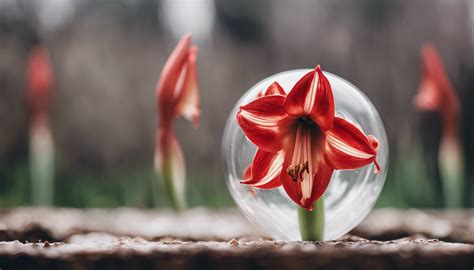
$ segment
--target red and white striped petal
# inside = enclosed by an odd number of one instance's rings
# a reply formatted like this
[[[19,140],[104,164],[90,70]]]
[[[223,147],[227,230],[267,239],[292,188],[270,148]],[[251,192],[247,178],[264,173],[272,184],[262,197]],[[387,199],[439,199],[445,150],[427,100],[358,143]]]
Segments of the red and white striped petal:
[[[275,82],[270,85],[267,89],[263,90],[258,93],[257,98],[270,95],[281,95],[286,96],[286,93],[279,83],[275,81]]]
[[[174,117],[178,117],[182,115],[186,119],[193,122],[194,127],[198,127],[200,122],[200,101],[198,84],[197,80],[196,69],[197,47],[194,46],[190,48],[189,57],[187,65],[185,72],[184,82],[181,89],[178,91],[179,95],[176,102],[175,109]]]
[[[280,178],[280,174],[282,170],[283,160],[284,162],[284,156],[282,151],[276,153],[272,153],[259,149],[254,157],[252,165],[245,171],[244,176],[245,180],[240,183],[244,184],[261,189],[268,189],[275,188],[281,185]],[[251,173],[248,172],[249,168],[251,168]]]
[[[282,149],[283,139],[287,131],[287,121],[288,116],[283,108],[284,96],[278,95],[272,95],[259,98],[240,108],[240,110],[237,115],[237,121],[240,126],[247,137],[251,141],[259,148],[266,151],[274,153]]]
[[[300,206],[310,211],[314,210],[314,205],[317,200],[323,195],[331,179],[334,170],[330,166],[326,164],[322,164],[315,174],[312,179],[313,184],[310,196],[304,196],[302,190],[302,184],[305,182],[296,182],[291,179],[291,177],[283,173],[281,176],[281,181],[284,188],[286,192],[293,201]]]
[[[285,111],[289,114],[295,116],[299,116],[308,115],[311,110],[305,111],[305,102],[310,91],[310,87],[314,77],[315,71],[313,70],[304,75],[293,87],[286,97],[284,105]]]
[[[377,154],[379,147],[379,141],[372,135],[368,135],[367,137],[372,146],[372,147]],[[380,167],[376,159],[376,156],[375,156],[373,161],[376,168],[375,171],[376,174],[380,173]]]
[[[286,93],[282,87],[278,82],[274,82],[268,87],[264,94],[265,96],[272,95],[281,95],[285,96],[286,94]]]
[[[333,92],[330,84],[328,80],[324,75],[319,65],[316,68],[316,75],[315,75],[318,79],[313,80],[313,84],[317,83],[315,97],[314,101],[311,99],[306,101],[308,108],[312,108],[311,113],[311,117],[319,126],[321,130],[326,130],[330,129],[333,123],[335,113]],[[312,85],[311,88],[315,88]]]
[[[330,182],[334,169],[330,165],[322,161],[318,163],[318,169],[316,173],[313,178],[313,183],[311,196],[307,199],[303,199],[302,204],[307,206],[311,210],[317,200],[323,195],[327,188]]]
[[[250,164],[244,171],[243,178],[244,180],[242,181],[245,181],[250,180],[252,175],[251,174],[252,164]]]
[[[289,147],[285,147],[285,161],[283,165],[283,172],[281,175],[281,182],[287,193],[291,199],[302,207],[312,211],[314,203],[325,191],[330,180],[333,170],[325,161],[324,154],[321,147],[324,143],[324,136],[318,130],[301,125],[297,127],[294,137],[294,144]]]
[[[179,95],[180,86],[178,82],[182,85],[184,79],[183,72],[189,60],[189,55],[191,44],[191,35],[185,35],[178,43],[166,62],[161,73],[156,90],[158,109],[160,116],[160,121],[161,125],[166,126],[174,119],[176,100]]]
[[[328,130],[332,125],[335,113],[334,108],[334,100],[332,90],[329,82],[321,70],[320,66],[317,66],[314,70],[304,75],[302,79],[299,80],[288,94],[284,105],[287,113],[294,116],[310,116],[315,123],[317,123],[321,130]]]
[[[291,162],[291,157],[285,156],[285,160],[283,164],[283,172],[281,175],[281,181],[282,185],[290,199],[294,201],[294,202],[302,207],[306,208],[306,207],[302,205],[301,201],[302,195],[302,191],[300,183],[292,179],[293,178],[284,171],[290,166]]]
[[[379,167],[376,161],[376,157],[378,146],[378,142],[372,135],[370,138],[361,131],[357,126],[342,118],[336,117],[334,121],[333,128],[326,132],[326,136],[325,155],[328,163],[332,165],[334,169],[356,169],[374,162],[377,168],[376,172],[378,172]]]
[[[309,170],[310,174],[313,176],[311,185],[303,183],[302,188],[302,204],[307,205],[313,205],[323,194],[327,188],[334,170],[327,162],[324,153],[325,135],[318,130],[313,129],[311,135],[311,154],[313,155],[308,158]]]
[[[286,192],[289,196],[295,203],[308,210],[312,211],[314,207],[314,203],[323,195],[331,179],[334,170],[331,166],[327,164],[322,161],[317,166],[314,171],[313,177],[305,179],[301,182],[292,180],[292,179],[288,174],[282,173],[281,176],[281,182]],[[310,194],[307,194],[306,187],[305,185],[308,185],[307,181],[311,181],[310,183],[311,185]],[[284,162],[283,167],[287,166],[288,163]]]

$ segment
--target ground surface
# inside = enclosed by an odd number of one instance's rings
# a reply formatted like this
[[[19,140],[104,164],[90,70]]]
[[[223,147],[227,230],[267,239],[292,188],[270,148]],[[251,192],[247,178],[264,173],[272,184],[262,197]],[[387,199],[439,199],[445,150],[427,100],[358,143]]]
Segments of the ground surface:
[[[153,211],[130,209],[105,210],[101,209],[84,210],[68,209],[24,209],[5,210],[0,213],[0,244],[0,266],[1,270],[18,269],[154,269],[304,269],[320,267],[326,269],[474,269],[474,211],[449,211],[445,212],[412,210],[405,211],[388,209],[376,210],[359,226],[351,233],[359,236],[347,236],[336,241],[318,242],[296,242],[274,241],[245,220],[236,210],[211,211],[203,209],[194,209],[179,215],[166,211]]]

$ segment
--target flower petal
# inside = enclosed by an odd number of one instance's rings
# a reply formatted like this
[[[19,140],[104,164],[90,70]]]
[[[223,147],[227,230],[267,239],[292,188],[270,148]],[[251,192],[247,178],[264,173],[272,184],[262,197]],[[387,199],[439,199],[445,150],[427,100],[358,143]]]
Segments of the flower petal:
[[[416,108],[422,111],[433,111],[437,110],[440,106],[441,101],[441,97],[436,88],[435,84],[431,80],[427,78],[423,78],[419,86],[418,94],[415,96],[414,101]]]
[[[324,162],[320,162],[318,165],[318,170],[313,179],[313,183],[314,181],[311,197],[303,201],[303,205],[309,206],[313,207],[315,202],[323,195],[327,188],[330,182],[334,169],[328,164]]]
[[[313,120],[317,123],[322,130],[326,130],[332,127],[334,119],[335,112],[334,103],[334,99],[332,89],[328,80],[324,75],[319,66],[316,69],[318,80],[316,95],[313,108],[311,112],[311,116]]]
[[[310,91],[311,82],[312,82],[316,71],[313,70],[304,75],[300,80],[296,83],[288,94],[285,100],[284,107],[286,112],[291,115],[298,116],[305,115],[310,113],[310,111],[306,112],[304,105],[308,95]]]
[[[258,93],[257,98],[270,95],[281,95],[286,96],[286,93],[279,83],[275,81],[266,89],[264,90],[262,90]]]
[[[356,169],[374,162],[376,163],[377,171],[379,170],[378,165],[375,159],[376,157],[378,146],[378,142],[376,138],[372,136],[369,137],[362,132],[359,128],[343,118],[336,117],[334,120],[333,128],[326,132],[326,138],[325,153],[327,161],[330,164],[336,169]]]
[[[195,127],[198,127],[200,122],[200,103],[199,90],[197,80],[196,69],[197,47],[194,46],[190,48],[189,57],[185,73],[184,82],[182,88],[179,92],[179,96],[176,103],[175,112],[175,117],[183,116],[186,120],[192,121]]]
[[[367,138],[371,144],[373,149],[374,149],[375,152],[378,152],[379,145],[379,141],[372,135],[368,135]]]
[[[183,84],[183,70],[188,62],[189,60],[189,53],[191,45],[191,35],[185,35],[176,46],[166,62],[161,73],[156,90],[158,108],[160,115],[160,122],[164,125],[174,119],[174,110],[177,98],[179,96],[178,89],[181,87],[177,87],[179,81]]]
[[[372,135],[368,135],[367,137],[372,146],[372,147],[377,154],[379,147],[379,141]],[[375,171],[376,174],[380,173],[380,167],[376,159],[376,157],[375,156],[373,161],[376,168]]]
[[[275,82],[270,85],[267,89],[264,94],[265,96],[272,95],[281,95],[285,96],[286,94],[286,93],[282,87],[279,83],[275,81]]]
[[[248,185],[255,187],[263,189],[269,189],[277,187],[281,185],[280,179],[280,175],[284,158],[282,151],[276,153],[272,153],[259,149],[256,154],[253,160],[251,167],[251,172],[249,176],[248,167],[244,174],[245,180],[240,183]]]
[[[306,74],[299,80],[288,94],[284,106],[288,114],[296,116],[308,115],[317,123],[322,131],[331,128],[335,113],[334,108],[334,100],[332,90],[328,80],[324,75],[319,65],[314,70]]]
[[[27,101],[34,115],[47,113],[50,108],[54,79],[52,66],[49,54],[47,48],[41,46],[37,46],[32,49],[28,57],[27,82]]]
[[[283,140],[287,130],[286,125],[288,116],[283,108],[284,96],[278,95],[272,95],[259,98],[240,108],[240,110],[237,115],[237,119],[238,123],[249,140],[253,142],[257,147],[270,152],[277,152],[282,148]]]
[[[281,173],[281,181],[284,188],[291,199],[302,207],[312,211],[315,202],[325,191],[331,178],[333,168],[327,164],[322,150],[324,143],[324,135],[318,130],[307,128],[303,126],[299,126],[294,137],[295,144],[285,147],[285,161],[282,168],[285,173]]]
[[[422,77],[418,89],[418,93],[415,97],[414,102],[416,107],[421,110],[428,111],[433,111],[439,109],[443,101],[443,86],[445,89],[447,78],[441,58],[434,47],[431,45],[426,45],[421,48],[422,68]]]
[[[251,174],[252,165],[251,163],[245,170],[243,176],[244,181],[248,180],[249,178],[250,180],[252,175]]]
[[[334,170],[327,164],[322,161],[318,164],[316,172],[311,179],[305,179],[304,178],[302,182],[293,180],[288,174],[284,173],[281,174],[281,181],[284,188],[286,192],[293,201],[302,207],[308,210],[313,210],[314,204],[324,193],[331,179],[332,174]],[[312,181],[311,195],[305,196],[303,191],[304,187],[305,181]],[[284,163],[283,168],[287,167],[288,163]]]
[[[415,97],[414,101],[415,105],[419,110],[426,111],[431,111],[440,110],[445,116],[449,114],[454,115],[458,114],[460,110],[459,100],[453,85],[448,76],[441,57],[438,51],[432,44],[425,44],[422,48],[421,52],[422,60],[422,78],[418,89],[418,93]]]

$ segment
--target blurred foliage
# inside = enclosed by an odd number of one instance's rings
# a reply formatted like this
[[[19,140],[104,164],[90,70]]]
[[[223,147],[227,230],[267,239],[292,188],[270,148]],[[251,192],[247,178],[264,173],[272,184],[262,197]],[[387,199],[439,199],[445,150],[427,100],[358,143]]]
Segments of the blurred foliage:
[[[62,181],[56,181],[55,205],[71,207],[171,207],[162,182],[157,179],[152,168],[146,168],[142,170],[118,170],[107,173],[98,174],[93,172],[83,172],[79,174],[69,175],[65,173],[59,173],[57,179],[66,179]],[[195,175],[188,177],[187,194],[190,207],[197,206],[220,207],[232,206],[233,202],[222,179],[211,178],[204,175]],[[27,162],[20,162],[5,174],[4,181],[0,181],[0,207],[13,207],[31,204],[29,174]],[[157,196],[152,196],[155,191]]]
[[[56,181],[55,204],[60,206],[75,207],[171,207],[162,182],[157,179],[152,168],[145,168],[141,170],[119,170],[112,172],[104,173],[99,176],[93,172],[84,172],[80,174],[68,175],[64,173],[58,174],[58,179],[64,179],[64,181]],[[376,207],[397,207],[401,208],[418,207],[427,208],[442,207],[443,203],[426,174],[423,158],[416,147],[414,153],[403,160],[391,159],[390,169],[382,193],[377,202]],[[203,206],[216,208],[234,206],[234,202],[228,192],[223,178],[214,176],[208,176],[204,175],[193,175],[188,177],[187,196],[190,207]],[[13,207],[31,204],[29,177],[27,162],[21,162],[8,171],[4,181],[0,181],[0,207]]]

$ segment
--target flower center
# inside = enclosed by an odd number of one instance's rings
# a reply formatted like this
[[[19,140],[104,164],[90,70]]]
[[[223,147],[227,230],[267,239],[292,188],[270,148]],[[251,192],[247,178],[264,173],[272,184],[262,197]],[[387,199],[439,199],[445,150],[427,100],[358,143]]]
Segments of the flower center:
[[[299,124],[303,124],[308,126],[311,127],[317,127],[317,125],[310,117],[304,116],[298,119]]]
[[[303,182],[307,178],[312,176],[315,172],[312,167],[313,160],[312,149],[312,136],[316,136],[320,133],[318,125],[309,117],[304,116],[297,119],[296,132],[293,153],[292,160],[286,171],[293,181],[298,181]]]

